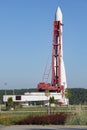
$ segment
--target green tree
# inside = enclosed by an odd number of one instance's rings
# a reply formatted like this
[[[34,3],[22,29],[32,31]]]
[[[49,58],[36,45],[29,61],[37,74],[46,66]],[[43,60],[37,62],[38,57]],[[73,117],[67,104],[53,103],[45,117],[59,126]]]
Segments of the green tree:
[[[50,114],[53,110],[53,114],[56,107],[58,104],[58,100],[55,100],[53,95],[52,98],[51,96],[49,100],[50,106]]]
[[[51,98],[50,96],[49,103],[51,104],[55,103],[55,100],[53,95]]]
[[[67,98],[68,102],[68,107],[69,105],[69,99],[71,96],[71,94],[70,89],[66,88],[65,91],[65,97]]]
[[[13,108],[13,101],[12,97],[9,97],[8,100],[7,105],[8,103],[8,105],[9,110],[12,106]]]
[[[71,94],[70,89],[66,88],[65,91],[65,97],[69,99],[71,96]]]

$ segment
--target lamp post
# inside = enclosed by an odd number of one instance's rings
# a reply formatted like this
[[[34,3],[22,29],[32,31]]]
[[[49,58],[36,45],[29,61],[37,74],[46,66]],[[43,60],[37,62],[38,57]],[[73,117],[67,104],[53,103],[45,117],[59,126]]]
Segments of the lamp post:
[[[6,82],[4,83],[5,89],[5,96],[6,94],[6,89],[7,83]]]
[[[7,96],[6,89],[7,83],[6,82],[4,83],[5,89],[5,107],[6,105],[6,94]]]

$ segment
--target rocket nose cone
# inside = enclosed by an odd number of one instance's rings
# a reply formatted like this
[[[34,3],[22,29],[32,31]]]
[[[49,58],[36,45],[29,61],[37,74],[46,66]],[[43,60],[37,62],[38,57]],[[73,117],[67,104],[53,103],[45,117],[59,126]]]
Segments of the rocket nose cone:
[[[60,7],[58,7],[55,15],[55,20],[57,21],[61,21],[62,23],[62,13]]]

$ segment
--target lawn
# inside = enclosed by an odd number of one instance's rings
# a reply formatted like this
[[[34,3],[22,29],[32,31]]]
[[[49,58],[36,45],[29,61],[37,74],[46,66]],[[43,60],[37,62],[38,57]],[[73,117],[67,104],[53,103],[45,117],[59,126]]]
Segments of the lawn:
[[[18,107],[14,110],[8,110],[10,111],[5,110],[5,108],[3,107],[1,112],[0,113],[0,124],[3,125],[13,125],[20,121],[26,120],[30,120],[32,116],[33,120],[34,120],[35,117],[38,121],[39,120],[46,118],[44,119],[49,120],[49,117],[47,116],[52,115],[57,115],[52,117],[52,116],[50,117],[55,119],[55,123],[57,121],[56,125],[58,122],[57,118],[58,119],[59,117],[58,116],[60,113],[61,120],[63,120],[62,117],[61,113],[62,114],[66,114],[64,115],[66,116],[62,115],[67,118],[64,118],[64,121],[65,125],[87,125],[87,106],[68,106],[70,107],[64,106],[59,106],[50,108],[46,107],[28,107],[20,108]],[[44,117],[45,116],[47,117]]]

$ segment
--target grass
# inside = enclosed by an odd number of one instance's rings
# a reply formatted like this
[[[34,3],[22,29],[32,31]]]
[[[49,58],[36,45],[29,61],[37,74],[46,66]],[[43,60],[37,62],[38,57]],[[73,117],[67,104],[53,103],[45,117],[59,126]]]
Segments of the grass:
[[[82,112],[81,113],[77,113],[76,115],[71,116],[68,118],[67,119],[65,123],[67,125],[87,125],[87,111],[86,113]]]
[[[28,120],[28,117],[36,117],[37,120],[40,120],[37,118],[43,119],[42,115],[43,116],[47,116],[48,115],[47,111],[47,107],[27,107],[25,108],[16,108],[15,110],[11,111],[7,111],[4,109],[3,109],[4,111],[1,111],[0,114],[0,124],[3,125],[13,125],[20,121],[22,121],[27,118]],[[51,108],[51,115],[54,115],[63,113],[68,114],[68,115],[65,121],[64,120],[65,124],[66,125],[87,125],[87,111],[83,111],[86,110],[87,110],[87,106],[83,107],[84,106],[69,106],[71,107],[61,106],[63,107],[57,106],[59,107],[55,107]],[[56,119],[56,118],[57,117],[53,118]],[[48,120],[48,117],[47,118]]]

